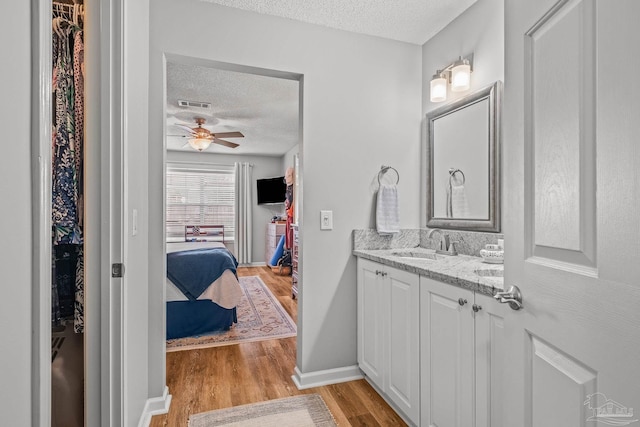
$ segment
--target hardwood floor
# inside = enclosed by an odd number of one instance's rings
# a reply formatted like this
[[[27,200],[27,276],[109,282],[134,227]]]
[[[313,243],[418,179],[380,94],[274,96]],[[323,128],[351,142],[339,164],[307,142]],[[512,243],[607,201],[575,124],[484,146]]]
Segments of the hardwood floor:
[[[365,380],[361,380],[303,390],[298,390],[291,379],[296,362],[296,337],[209,348],[167,353],[167,384],[172,397],[169,414],[154,416],[150,425],[154,427],[165,426],[187,426],[189,415],[212,410],[303,394],[316,393],[321,394],[339,426],[407,426],[402,420]],[[297,301],[291,298],[291,276],[276,276],[266,267],[240,267],[237,276],[260,276],[294,320],[297,320]]]

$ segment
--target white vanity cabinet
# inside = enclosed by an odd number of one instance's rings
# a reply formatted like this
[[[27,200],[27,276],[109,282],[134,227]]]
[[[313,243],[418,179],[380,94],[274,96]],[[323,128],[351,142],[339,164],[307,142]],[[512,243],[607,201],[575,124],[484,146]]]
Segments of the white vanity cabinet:
[[[420,305],[421,319],[420,323],[421,413],[421,426],[455,427],[502,427],[500,402],[501,382],[500,371],[502,363],[502,311],[504,307],[488,296],[466,289],[420,277]]]
[[[420,418],[420,389],[419,332],[420,320],[419,275],[411,273],[358,257],[357,292],[357,310],[358,362],[361,369],[372,383],[382,392],[389,402],[404,414],[413,424],[418,425]]]

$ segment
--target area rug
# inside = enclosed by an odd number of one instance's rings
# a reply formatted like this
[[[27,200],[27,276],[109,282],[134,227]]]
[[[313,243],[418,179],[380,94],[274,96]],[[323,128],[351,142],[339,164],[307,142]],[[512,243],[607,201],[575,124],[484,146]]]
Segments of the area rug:
[[[199,336],[180,338],[168,340],[166,346],[167,351],[178,351],[234,344],[241,342],[256,341],[289,337],[295,336],[297,332],[295,323],[261,279],[257,276],[239,277],[240,284],[244,294],[237,308],[238,323],[234,324],[229,331],[221,331]]]
[[[188,427],[323,427],[333,427],[337,425],[321,396],[316,394],[291,397],[207,412],[193,415],[189,419]]]

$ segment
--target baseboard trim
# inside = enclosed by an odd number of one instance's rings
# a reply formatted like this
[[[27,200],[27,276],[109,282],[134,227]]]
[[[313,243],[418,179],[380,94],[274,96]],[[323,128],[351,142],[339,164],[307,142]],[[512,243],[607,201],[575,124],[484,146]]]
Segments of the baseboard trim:
[[[245,267],[256,267],[265,266],[267,265],[266,262],[253,262],[249,263],[241,264],[238,266]]]
[[[149,398],[146,402],[137,427],[148,427],[150,424],[153,415],[165,414],[168,413],[169,409],[171,403],[172,395],[169,394],[169,390],[166,385],[163,392],[163,396],[159,397]]]
[[[294,383],[299,390],[339,383],[365,378],[357,365],[344,367],[306,373],[301,373],[296,365],[292,379]]]

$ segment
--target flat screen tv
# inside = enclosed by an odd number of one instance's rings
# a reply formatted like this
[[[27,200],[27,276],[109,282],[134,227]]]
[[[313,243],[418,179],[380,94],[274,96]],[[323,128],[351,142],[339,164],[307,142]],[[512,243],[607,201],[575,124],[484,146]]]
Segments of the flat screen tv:
[[[284,180],[284,176],[272,178],[260,179],[257,180],[257,201],[258,205],[282,203],[285,201],[286,184]]]

